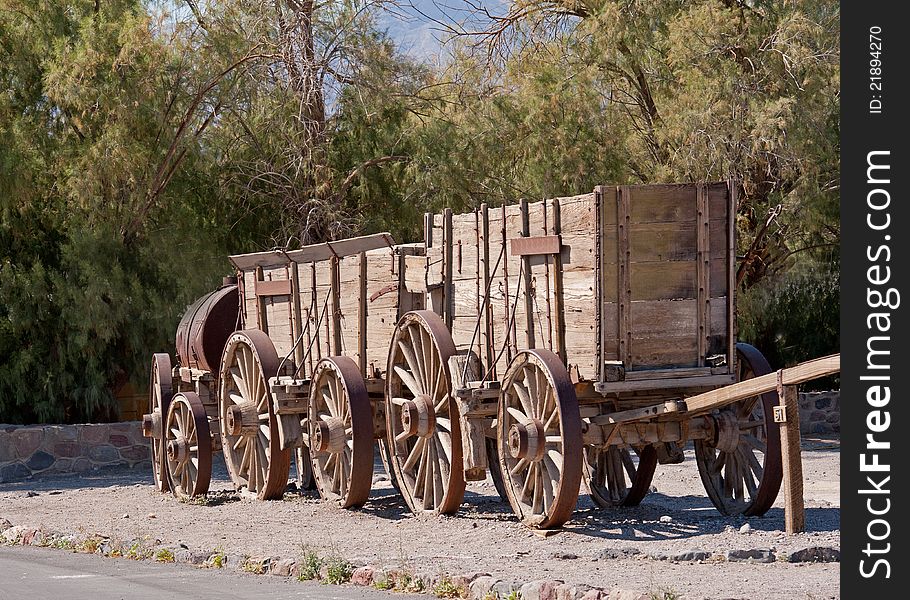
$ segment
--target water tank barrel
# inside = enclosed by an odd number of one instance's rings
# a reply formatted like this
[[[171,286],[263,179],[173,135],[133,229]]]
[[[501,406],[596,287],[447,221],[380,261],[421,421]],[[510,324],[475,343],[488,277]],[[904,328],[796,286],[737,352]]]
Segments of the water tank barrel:
[[[180,366],[198,369],[216,373],[219,367],[222,353],[227,340],[238,326],[239,304],[238,289],[236,284],[228,284],[198,299],[188,308],[177,328],[176,343]]]

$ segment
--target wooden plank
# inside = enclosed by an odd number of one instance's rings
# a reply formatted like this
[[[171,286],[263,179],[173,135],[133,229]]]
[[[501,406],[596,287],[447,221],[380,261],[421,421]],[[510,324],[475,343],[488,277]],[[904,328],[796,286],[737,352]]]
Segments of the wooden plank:
[[[724,374],[707,376],[658,379],[631,380],[616,382],[605,382],[594,384],[597,391],[604,394],[617,393],[625,393],[637,391],[648,391],[666,389],[680,390],[698,388],[711,388],[719,386],[732,384],[734,376]],[[690,405],[686,402],[689,412],[694,412]]]
[[[274,280],[268,281],[256,280],[255,285],[255,292],[257,296],[261,298],[279,296],[290,296],[292,292],[291,287],[291,282],[288,280]]]
[[[617,330],[620,358],[627,367],[631,369],[632,361],[632,330],[631,303],[633,296],[630,242],[629,238],[631,218],[630,194],[628,186],[620,186],[618,193],[616,208],[617,235],[618,239],[617,250],[618,275],[616,293],[616,302],[618,309]]]
[[[257,294],[256,295],[257,319],[258,329],[268,334],[268,321],[265,306],[263,301],[264,299]],[[259,286],[263,279],[263,268],[259,266],[255,268],[255,274],[254,285]]]
[[[805,510],[803,492],[803,475],[801,455],[798,390],[795,385],[782,385],[782,377],[778,384],[780,406],[784,407],[785,420],[780,427],[780,441],[782,449],[785,514],[785,529],[787,534],[793,534],[805,531]],[[777,373],[782,376],[782,371]]]
[[[697,340],[698,364],[703,367],[707,354],[709,336],[711,335],[710,320],[710,227],[707,190],[704,185],[699,185],[696,190],[697,216],[696,228],[697,238],[697,246],[696,275],[698,288],[697,293]]]
[[[687,398],[687,406],[690,412],[698,412],[722,407],[745,398],[771,391],[776,389],[779,377],[783,385],[794,385],[835,373],[840,372],[840,353],[816,359],[802,363],[793,367],[782,369],[780,375],[776,372],[745,380],[729,386]]]
[[[542,236],[533,236],[521,238],[514,238],[510,240],[511,246],[511,255],[516,256],[549,255],[561,253],[561,240],[559,235],[544,235]]]
[[[285,252],[273,251],[236,255],[232,255],[228,258],[237,268],[244,271],[257,267],[271,267],[285,264],[290,261],[303,263],[327,260],[334,256],[339,258],[378,248],[394,246],[394,240],[388,232],[369,235],[305,246],[297,250]]]

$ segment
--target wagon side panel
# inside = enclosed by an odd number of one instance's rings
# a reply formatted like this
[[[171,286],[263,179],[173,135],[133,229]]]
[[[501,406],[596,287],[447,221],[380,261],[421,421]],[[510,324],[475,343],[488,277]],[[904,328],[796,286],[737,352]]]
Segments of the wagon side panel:
[[[725,184],[700,185],[669,185],[623,186],[604,193],[601,213],[602,247],[601,314],[604,339],[610,339],[609,330],[615,328],[616,358],[624,363],[627,370],[665,368],[704,367],[709,356],[727,353],[730,334],[728,295],[730,264],[728,220],[729,196]],[[610,360],[609,352],[605,350],[605,360]]]

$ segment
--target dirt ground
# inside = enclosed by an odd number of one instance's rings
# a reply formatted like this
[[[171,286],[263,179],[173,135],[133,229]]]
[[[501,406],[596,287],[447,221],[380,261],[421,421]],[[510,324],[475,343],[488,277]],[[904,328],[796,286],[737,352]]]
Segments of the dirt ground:
[[[666,590],[686,598],[782,600],[839,598],[839,563],[804,563],[678,562],[658,559],[693,550],[722,553],[732,550],[770,549],[779,556],[812,546],[840,548],[839,457],[838,439],[804,439],[804,463],[807,533],[786,536],[781,499],[763,518],[726,518],[714,509],[704,491],[690,447],[683,464],[659,466],[653,484],[657,488],[638,507],[604,511],[594,506],[583,489],[574,518],[556,535],[542,538],[519,523],[496,493],[491,480],[470,484],[461,512],[452,517],[428,518],[412,516],[379,466],[376,471],[372,496],[363,510],[343,511],[321,502],[315,492],[288,493],[283,501],[263,502],[242,498],[235,494],[221,462],[217,462],[210,503],[205,505],[179,502],[154,490],[147,471],[118,471],[0,485],[0,516],[16,524],[74,533],[97,533],[121,540],[149,537],[202,551],[297,557],[304,547],[339,555],[357,563],[403,567],[422,572],[487,572],[507,582],[554,579],[611,589]],[[636,550],[641,553],[624,558],[609,558]],[[750,532],[739,531],[748,521]]]

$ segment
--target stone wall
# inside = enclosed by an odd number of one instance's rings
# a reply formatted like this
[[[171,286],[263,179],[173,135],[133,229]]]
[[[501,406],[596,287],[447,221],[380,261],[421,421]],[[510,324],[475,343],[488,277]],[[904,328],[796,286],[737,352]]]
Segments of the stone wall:
[[[141,434],[141,421],[104,424],[26,426],[0,425],[0,483],[23,480],[40,474],[81,473],[104,467],[149,465],[149,443]],[[800,431],[805,435],[840,434],[839,391],[799,393]]]
[[[800,393],[799,398],[800,426],[801,433],[805,435],[832,434],[840,434],[840,416],[839,412],[840,404],[840,390],[836,391],[816,392],[808,392]]]
[[[141,435],[141,421],[105,424],[20,426],[0,424],[0,483],[23,480],[40,474],[81,473],[112,466],[135,466],[139,464],[148,464],[150,453],[148,441]]]

